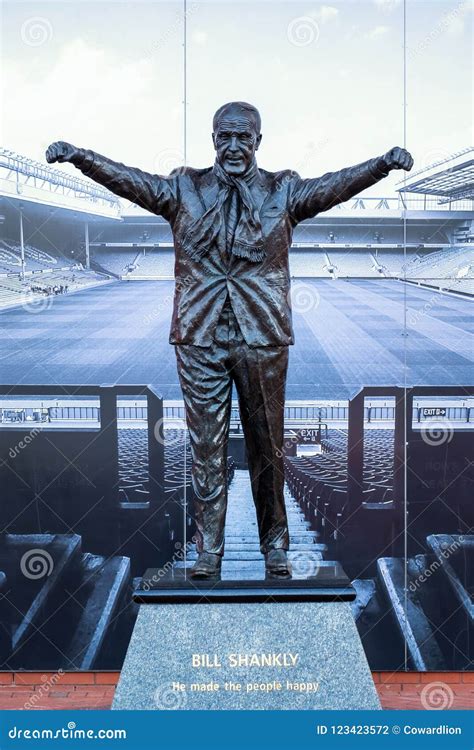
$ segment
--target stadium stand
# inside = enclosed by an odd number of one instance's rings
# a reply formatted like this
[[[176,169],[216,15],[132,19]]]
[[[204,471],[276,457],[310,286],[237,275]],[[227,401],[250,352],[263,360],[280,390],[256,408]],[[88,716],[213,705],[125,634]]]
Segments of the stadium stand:
[[[474,296],[474,253],[472,244],[466,246],[456,246],[444,248],[442,250],[429,253],[421,257],[415,257],[406,266],[405,271],[407,278],[416,279],[428,285],[445,288],[454,291],[460,291]]]
[[[371,277],[379,275],[374,268],[374,261],[369,252],[349,249],[343,251],[335,250],[328,250],[327,254],[332,265],[338,270],[334,273],[339,277]]]
[[[22,269],[21,248],[19,244],[13,240],[3,238],[0,242],[0,308],[10,307],[19,304],[35,304],[40,300],[53,295],[77,291],[109,281],[109,276],[94,270],[86,269],[78,262],[71,263],[71,259],[67,259],[56,250],[56,255],[29,244],[24,244],[24,253],[25,261]]]
[[[377,253],[377,256],[374,256],[374,266],[376,261],[378,267],[383,270],[377,272],[377,276],[400,278],[404,276],[404,269],[407,262],[409,262],[416,257],[417,253],[415,250],[407,250],[405,254],[402,247],[396,250],[386,249]]]
[[[170,279],[174,278],[174,251],[167,249],[158,249],[154,250],[147,250],[138,254],[134,261],[133,268],[129,273],[127,278],[159,279]]]
[[[91,255],[91,264],[98,264],[105,270],[124,280],[168,280],[174,278],[174,251],[168,247],[140,249],[127,247],[106,249],[101,247],[93,247]]]
[[[11,306],[20,305],[34,306],[49,297],[51,298],[59,294],[65,294],[79,291],[109,282],[110,278],[91,270],[80,268],[72,268],[46,274],[38,273],[25,277],[24,281],[18,276],[0,276],[0,308],[6,308]]]
[[[134,264],[135,260],[139,254],[136,249],[109,250],[100,248],[95,248],[91,254],[91,263],[99,264],[99,266],[119,278],[121,278],[126,275]]]
[[[292,277],[323,277],[327,278],[331,275],[328,271],[328,260],[326,255],[322,250],[314,249],[300,249],[292,247],[289,255],[290,273]]]
[[[298,502],[306,518],[314,529],[320,533],[323,541],[328,542],[330,538],[337,540],[340,526],[348,507],[347,484],[347,449],[348,437],[347,430],[329,429],[327,435],[321,439],[322,454],[316,456],[306,457],[285,457],[285,475],[291,494]],[[376,429],[367,431],[365,439],[363,502],[385,504],[392,502],[393,456],[393,430]]]

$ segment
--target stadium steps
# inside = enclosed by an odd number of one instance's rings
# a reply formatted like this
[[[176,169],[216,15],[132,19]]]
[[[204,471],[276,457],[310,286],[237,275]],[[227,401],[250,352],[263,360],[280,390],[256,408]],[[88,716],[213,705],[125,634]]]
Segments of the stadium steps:
[[[234,477],[229,487],[225,537],[226,543],[222,571],[223,575],[241,573],[244,577],[261,570],[263,566],[263,557],[260,551],[258,530],[248,471],[235,469]],[[286,488],[285,495],[290,535],[290,550],[289,557],[292,562],[296,575],[305,573],[304,568],[309,572],[311,567],[323,559],[327,545],[317,543],[317,536],[310,528],[299,508]],[[196,559],[197,554],[194,548],[187,556],[187,565]],[[185,562],[177,562],[174,567],[181,568],[185,566]]]
[[[1,606],[2,630],[11,634],[8,649],[3,642],[1,651],[5,657],[0,667],[7,669],[110,669],[124,656],[136,613],[130,604],[131,596],[130,562],[128,558],[117,556],[108,559],[88,553],[82,554],[82,537],[74,534],[34,534],[30,535],[6,534],[2,540],[0,551],[0,568],[5,576]]]
[[[405,651],[401,633],[390,614],[390,604],[378,585],[376,580],[370,579],[356,579],[351,582],[357,593],[356,599],[351,603],[352,610],[363,646],[370,664],[379,664],[381,669],[389,671],[398,671],[404,668],[405,660]]]
[[[454,664],[454,668],[462,670],[471,670],[474,659],[474,605],[473,601],[474,581],[474,535],[434,534],[426,538],[428,553],[424,569],[429,569],[432,574],[428,584],[420,588],[420,596],[424,610],[438,630],[437,638],[447,664]],[[452,624],[451,632],[456,634],[454,642],[447,637],[443,624],[448,621]],[[417,557],[409,561],[409,566],[417,562]]]
[[[436,570],[440,572],[440,576],[443,580],[444,588],[449,590],[454,600],[453,604],[457,607],[461,606],[470,622],[474,626],[474,603],[471,596],[474,580],[474,568],[473,564],[474,550],[474,536],[442,534],[427,536],[427,545],[436,558]],[[461,583],[463,579],[467,584]]]
[[[22,535],[18,534],[6,534],[2,541],[0,552],[0,567],[7,575],[7,603],[4,607],[4,614],[8,619],[11,627],[12,641],[13,666],[21,666],[23,662],[29,664],[31,657],[42,653],[47,663],[49,659],[57,665],[57,648],[52,651],[48,636],[43,635],[45,624],[48,630],[51,618],[59,607],[61,608],[65,598],[64,589],[68,586],[72,571],[77,567],[81,554],[81,537],[77,535],[41,534]]]
[[[113,271],[106,268],[102,265],[95,259],[91,258],[90,263],[91,269],[100,274],[104,274],[112,277],[120,281],[121,276]]]
[[[426,537],[426,553],[407,558],[407,606],[405,612],[405,566],[403,558],[379,558],[376,578],[356,579],[352,581],[357,593],[356,599],[351,605],[361,639],[370,663],[377,663],[384,669],[397,671],[406,668],[427,671],[454,669],[465,670],[471,668],[474,655],[474,606],[472,600],[472,592],[474,585],[474,535],[461,535],[437,534]],[[408,647],[408,663],[406,663],[404,640],[406,636]],[[448,620],[451,625],[449,638],[444,627]]]
[[[423,610],[418,595],[418,591],[423,585],[420,581],[419,573],[415,575],[416,571],[407,566],[407,585],[405,589],[405,567],[403,558],[379,558],[377,562],[378,582],[390,606],[391,617],[394,618],[401,637],[405,640],[412,667],[419,671],[434,671],[444,668],[444,658],[435,636],[436,630]]]
[[[66,653],[67,658],[75,665],[75,669],[85,670],[103,668],[107,668],[106,659],[107,643],[112,638],[117,625],[120,612],[129,604],[131,589],[130,560],[126,557],[116,556],[109,559],[89,554],[82,555],[81,564],[82,580],[73,595],[83,608],[82,613]],[[113,648],[117,647],[116,641]]]

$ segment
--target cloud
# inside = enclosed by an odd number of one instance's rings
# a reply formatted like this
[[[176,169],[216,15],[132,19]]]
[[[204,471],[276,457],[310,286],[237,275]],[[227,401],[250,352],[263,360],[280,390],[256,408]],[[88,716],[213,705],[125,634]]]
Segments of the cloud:
[[[108,151],[111,141],[120,146],[120,152],[109,154],[114,158],[123,154],[125,160],[131,155],[142,159],[145,164],[153,161],[155,144],[150,147],[150,133],[160,133],[160,148],[179,146],[180,111],[173,118],[170,113],[173,106],[179,102],[179,94],[173,94],[173,82],[167,82],[164,76],[159,76],[156,63],[151,57],[139,60],[126,60],[121,57],[118,49],[112,53],[90,44],[81,38],[75,38],[62,46],[54,58],[32,58],[40,53],[36,49],[5,64],[4,89],[5,100],[9,101],[9,117],[4,119],[4,139],[7,146],[40,160],[44,159],[44,148],[53,140],[66,140],[81,146]]]
[[[381,10],[384,12],[392,12],[395,8],[401,4],[401,0],[373,0],[374,4]]]
[[[317,10],[313,11],[310,15],[318,22],[323,24],[331,21],[336,19],[339,14],[339,10],[332,6],[321,5]]]
[[[381,37],[386,35],[389,31],[390,27],[383,25],[378,25],[364,34],[365,38],[370,39],[377,39]]]
[[[466,26],[466,20],[469,13],[473,11],[473,5],[467,0],[465,2],[461,2],[452,10],[444,15],[444,21],[447,33],[456,36],[463,34]]]

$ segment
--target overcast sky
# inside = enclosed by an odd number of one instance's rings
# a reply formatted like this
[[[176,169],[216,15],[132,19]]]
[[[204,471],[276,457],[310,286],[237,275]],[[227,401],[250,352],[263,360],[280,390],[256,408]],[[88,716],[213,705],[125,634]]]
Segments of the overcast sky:
[[[381,154],[394,145],[403,145],[404,88],[403,83],[403,0],[339,0],[325,4],[309,2],[208,2],[188,0],[187,25],[187,163],[199,167],[211,165],[214,158],[210,136],[212,115],[223,102],[239,98],[253,103],[261,110],[263,139],[258,156],[259,165],[271,170],[294,168],[303,176],[313,176]],[[61,138],[153,172],[166,173],[183,162],[183,2],[101,2],[30,2],[8,1],[3,4],[3,80],[5,100],[1,139],[4,146],[40,161],[48,143]],[[455,0],[407,0],[407,146],[414,154],[416,170],[471,144],[472,118],[470,65],[472,52],[472,4]],[[394,194],[395,176],[384,182],[384,195]],[[380,193],[380,185],[371,190]]]

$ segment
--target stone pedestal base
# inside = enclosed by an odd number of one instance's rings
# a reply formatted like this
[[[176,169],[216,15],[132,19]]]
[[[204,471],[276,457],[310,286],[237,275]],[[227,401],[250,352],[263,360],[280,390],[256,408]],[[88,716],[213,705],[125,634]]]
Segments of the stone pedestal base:
[[[303,581],[280,580],[200,582],[196,584],[179,576],[157,583],[149,570],[134,598],[140,601],[155,601],[141,606],[113,703],[115,710],[268,709],[300,710],[323,709],[380,709],[380,704],[348,601],[355,593],[340,568],[333,564],[332,577],[328,565],[318,584],[317,577]]]

